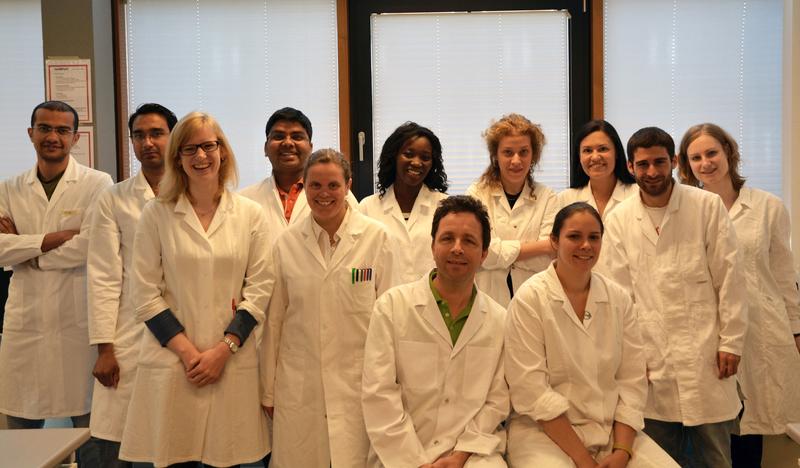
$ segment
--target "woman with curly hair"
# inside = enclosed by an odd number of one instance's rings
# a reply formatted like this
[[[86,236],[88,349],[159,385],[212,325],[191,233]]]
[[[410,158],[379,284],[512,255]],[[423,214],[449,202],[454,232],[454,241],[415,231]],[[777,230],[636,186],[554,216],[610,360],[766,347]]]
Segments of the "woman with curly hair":
[[[443,165],[442,148],[438,137],[429,129],[412,122],[406,122],[395,130],[384,143],[379,159],[377,193],[362,199],[360,209],[363,214],[384,223],[397,246],[395,251],[400,253],[395,260],[395,279],[401,284],[415,281],[428,272],[434,265],[430,249],[431,226],[434,213],[440,200],[446,198],[447,178]]]
[[[549,239],[554,217],[559,207],[555,194],[551,189],[533,180],[533,172],[540,160],[545,141],[541,128],[520,114],[508,114],[490,126],[484,134],[490,157],[490,164],[478,181],[469,188],[467,193],[483,202],[489,212],[492,228],[492,241],[489,248],[489,253],[476,277],[478,287],[503,306],[507,306],[514,293],[524,281],[534,274],[547,268],[551,260],[553,252]]]

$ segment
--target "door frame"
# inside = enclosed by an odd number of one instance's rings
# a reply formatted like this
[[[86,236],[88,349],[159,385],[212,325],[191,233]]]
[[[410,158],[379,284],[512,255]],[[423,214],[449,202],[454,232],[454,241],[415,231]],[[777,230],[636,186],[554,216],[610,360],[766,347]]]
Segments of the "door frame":
[[[506,11],[523,10],[567,10],[570,16],[568,27],[569,45],[569,57],[570,141],[579,127],[592,118],[592,87],[591,4],[585,0],[369,0],[348,0],[349,73],[350,81],[350,134],[348,138],[351,150],[351,162],[353,169],[353,192],[359,200],[374,192],[373,177],[371,47],[370,16],[375,13],[438,12]],[[363,161],[360,160],[358,134],[361,130],[365,133],[364,154]]]

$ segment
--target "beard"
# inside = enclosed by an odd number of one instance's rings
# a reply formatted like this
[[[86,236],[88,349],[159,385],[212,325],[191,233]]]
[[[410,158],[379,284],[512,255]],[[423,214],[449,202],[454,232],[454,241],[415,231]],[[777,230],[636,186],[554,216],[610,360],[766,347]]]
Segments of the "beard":
[[[636,178],[636,182],[640,189],[650,196],[657,197],[667,193],[674,182],[671,176],[669,177],[664,177],[660,180],[647,182],[646,179],[640,178]]]

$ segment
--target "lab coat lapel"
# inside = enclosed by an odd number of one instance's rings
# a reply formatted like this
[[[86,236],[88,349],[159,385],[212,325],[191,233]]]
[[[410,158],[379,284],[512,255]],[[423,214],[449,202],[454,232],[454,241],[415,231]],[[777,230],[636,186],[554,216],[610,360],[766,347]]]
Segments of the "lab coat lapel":
[[[309,215],[302,220],[302,228],[300,232],[303,241],[302,243],[304,247],[318,263],[321,270],[325,270],[326,264],[323,257],[316,239],[314,236],[314,231],[312,227],[313,217]]]
[[[427,215],[435,209],[434,202],[434,192],[427,187],[423,185],[416,199],[406,227],[406,232],[410,232],[420,218],[429,219],[431,218]]]
[[[646,239],[654,246],[656,246],[658,242],[658,233],[656,233],[651,220],[640,197],[636,203],[635,216],[639,224],[639,228]]]
[[[456,356],[472,339],[478,332],[484,323],[487,307],[487,305],[484,297],[479,293],[476,298],[471,311],[458,338],[457,338],[451,357]]]
[[[140,199],[146,202],[156,197],[146,178],[141,170],[135,177],[133,188],[139,198]]]
[[[66,191],[78,180],[78,170],[77,163],[70,154],[68,164],[63,175],[50,199],[50,206],[55,206]]]
[[[385,215],[387,215],[394,219],[394,222],[402,226],[403,230],[392,230],[393,233],[406,230],[406,222],[403,217],[394,192],[394,184],[387,189],[387,190],[384,196],[379,199],[381,207]]]
[[[362,234],[363,226],[359,217],[360,213],[348,207],[350,211],[348,220],[346,217],[346,223],[340,231],[340,240],[338,245],[332,255],[328,270],[333,271],[343,260],[343,259],[357,243]]]
[[[743,187],[740,189],[740,193],[729,212],[729,216],[732,221],[747,211],[751,206],[751,202],[750,191],[748,187]]]
[[[179,197],[174,209],[174,212],[182,215],[183,222],[194,231],[200,235],[204,240],[206,237],[206,233],[202,226],[191,205],[186,195],[181,194]]]
[[[415,302],[415,307],[417,311],[442,340],[447,344],[448,348],[452,348],[452,340],[442,317],[438,306],[429,285],[429,274],[416,281],[414,294]]]
[[[562,313],[568,316],[571,321],[584,333],[588,334],[585,326],[579,319],[567,297],[559,280],[555,271],[554,265],[552,262],[546,271],[545,281],[547,282],[550,300],[554,307],[553,313]],[[590,304],[587,298],[587,306]]]
[[[47,210],[49,210],[48,200],[43,188],[37,177],[37,166],[34,166],[32,170],[28,172],[25,182],[29,188],[31,193],[36,197],[40,199],[40,201],[45,208],[45,216],[47,216]]]
[[[206,237],[210,237],[217,231],[224,221],[228,212],[232,210],[234,201],[233,197],[226,190],[224,190],[217,209],[206,233]]]

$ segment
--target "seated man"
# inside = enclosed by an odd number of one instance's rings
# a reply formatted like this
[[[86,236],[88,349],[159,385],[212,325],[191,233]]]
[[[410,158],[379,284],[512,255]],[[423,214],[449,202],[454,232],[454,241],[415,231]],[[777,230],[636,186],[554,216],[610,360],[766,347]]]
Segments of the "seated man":
[[[371,446],[369,465],[392,467],[484,466],[505,467],[502,455],[505,445],[505,433],[499,426],[509,413],[509,399],[502,366],[503,337],[505,310],[474,286],[475,274],[486,256],[490,240],[489,216],[480,202],[468,196],[454,196],[443,200],[434,215],[432,226],[432,251],[436,267],[427,277],[389,290],[377,300],[370,325],[365,348],[362,396],[363,411]]]

